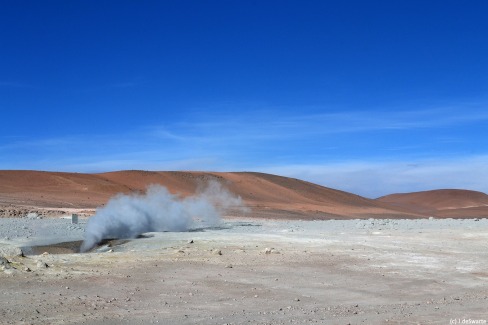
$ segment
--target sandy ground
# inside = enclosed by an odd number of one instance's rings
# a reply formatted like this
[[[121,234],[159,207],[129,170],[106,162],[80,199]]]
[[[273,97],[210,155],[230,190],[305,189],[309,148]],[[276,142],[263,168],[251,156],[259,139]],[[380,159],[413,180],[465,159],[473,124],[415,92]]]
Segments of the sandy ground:
[[[373,220],[321,221],[273,221],[235,219],[226,219],[220,228],[180,233],[156,233],[112,247],[101,247],[97,253],[77,254],[52,254],[21,257],[9,257],[0,274],[0,324],[250,324],[449,324],[488,319],[488,220]],[[19,238],[0,242],[0,247],[27,245],[29,240]],[[73,240],[79,239],[79,231],[74,233]]]

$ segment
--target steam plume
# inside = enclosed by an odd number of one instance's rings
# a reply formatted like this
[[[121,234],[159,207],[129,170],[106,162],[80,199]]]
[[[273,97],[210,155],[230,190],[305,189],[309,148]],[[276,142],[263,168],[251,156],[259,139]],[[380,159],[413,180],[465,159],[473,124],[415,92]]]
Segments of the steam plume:
[[[151,185],[145,194],[138,194],[126,195],[120,194],[110,199],[106,206],[97,210],[96,214],[89,220],[85,232],[85,237],[80,252],[87,252],[103,239],[110,238],[134,238],[143,233],[157,231],[186,231],[197,225],[204,226],[210,226],[218,224],[223,210],[230,207],[238,207],[243,206],[240,197],[234,196],[226,190],[217,181],[212,181],[198,194],[184,198],[171,194],[165,187],[158,185]]]

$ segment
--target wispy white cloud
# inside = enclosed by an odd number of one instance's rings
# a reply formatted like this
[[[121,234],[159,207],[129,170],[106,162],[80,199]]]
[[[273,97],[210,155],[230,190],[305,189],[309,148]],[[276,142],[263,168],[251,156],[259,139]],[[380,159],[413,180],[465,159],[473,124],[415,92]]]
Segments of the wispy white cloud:
[[[164,141],[151,135],[141,132],[134,132],[125,134],[109,135],[76,135],[33,139],[29,138],[6,138],[0,139],[0,169],[33,169],[90,172],[99,172],[123,169],[150,169],[157,170],[200,169],[223,168],[216,160],[214,153],[209,153],[204,150],[198,151],[187,145],[182,145],[172,137]]]
[[[248,115],[244,109],[229,107],[229,111],[233,114],[222,114],[216,115],[206,114],[185,122],[173,123],[153,127],[154,134],[181,140],[196,141],[212,141],[221,142],[227,140],[231,141],[248,140],[301,139],[313,136],[324,136],[338,134],[355,134],[365,132],[403,132],[416,129],[443,128],[453,126],[457,126],[488,121],[488,111],[483,105],[467,105],[461,106],[398,111],[393,109],[381,112],[375,111],[355,111],[335,113],[288,113],[282,113],[279,109],[273,110],[265,110]]]
[[[378,197],[386,194],[448,188],[452,188],[476,190],[488,193],[488,155],[482,155],[455,159],[451,158],[442,159],[385,161],[359,161],[309,165],[306,164],[258,167],[257,170],[303,179],[329,187],[339,189],[372,198]]]
[[[35,169],[95,172],[124,169],[181,170],[255,170],[301,178],[327,186],[371,197],[397,192],[405,192],[438,188],[467,188],[488,192],[488,150],[481,146],[477,149],[478,156],[462,156],[452,159],[455,148],[461,148],[472,139],[463,137],[462,133],[454,134],[450,131],[460,127],[483,127],[484,122],[488,121],[488,115],[480,104],[463,109],[457,107],[402,111],[322,113],[280,113],[279,109],[258,111],[248,114],[237,108],[238,113],[193,115],[185,121],[170,121],[164,124],[131,130],[116,134],[84,134],[44,138],[0,137],[0,169]],[[411,139],[413,130],[429,130],[443,129],[448,131],[439,134],[438,139]],[[445,146],[446,150],[433,152],[432,148]],[[381,149],[381,153],[375,152],[370,148]],[[370,145],[365,151],[363,145]]]
[[[480,109],[479,105],[473,109],[441,108],[420,110],[373,112],[364,111],[320,114],[306,113],[281,113],[278,109],[272,110],[255,111],[251,114],[242,113],[241,109],[234,110],[229,108],[228,112],[241,112],[216,115],[212,114],[195,115],[184,121],[169,122],[164,124],[127,131],[123,134],[86,134],[62,136],[52,138],[0,139],[0,150],[4,152],[11,150],[57,149],[67,147],[87,148],[85,154],[89,154],[89,149],[93,150],[103,146],[106,153],[121,151],[125,152],[145,150],[150,151],[164,150],[186,159],[190,155],[225,155],[230,152],[242,152],[248,150],[250,155],[256,150],[272,149],[279,147],[284,151],[288,145],[290,151],[298,144],[304,148],[310,143],[320,143],[319,151],[325,148],[337,148],[354,145],[353,139],[361,140],[364,133],[376,133],[388,139],[395,136],[403,140],[411,136],[410,131],[416,129],[431,129],[463,126],[488,120],[488,110]],[[404,143],[388,144],[383,150],[401,152],[408,149],[421,151],[427,141],[417,142],[402,141]],[[444,143],[448,142],[462,144],[464,140],[454,136],[440,135],[435,141]],[[343,139],[344,134],[354,138]]]

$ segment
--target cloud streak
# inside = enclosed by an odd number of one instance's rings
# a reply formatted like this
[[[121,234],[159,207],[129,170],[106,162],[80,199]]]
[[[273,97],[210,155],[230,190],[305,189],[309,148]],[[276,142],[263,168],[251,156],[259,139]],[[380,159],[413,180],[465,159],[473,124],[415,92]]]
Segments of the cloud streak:
[[[222,134],[232,140],[246,139],[253,140],[267,140],[337,134],[351,134],[365,132],[375,132],[408,131],[414,129],[440,128],[463,125],[488,121],[488,112],[484,106],[476,105],[461,106],[455,107],[446,107],[417,110],[403,110],[398,111],[393,108],[384,112],[372,111],[356,111],[333,113],[320,113],[284,114],[277,110],[264,110],[257,114],[245,114],[233,113],[232,116],[220,115],[211,116],[207,115],[194,121],[156,126],[152,128],[155,135],[190,141],[216,138],[222,142]],[[246,110],[244,109],[232,108],[232,112]]]
[[[256,169],[266,172],[273,173],[306,180],[328,187],[339,189],[372,198],[394,193],[418,191],[447,188],[469,189],[488,193],[488,155],[451,159],[439,159],[387,161],[360,161],[313,165],[289,165],[261,167]]]
[[[250,114],[195,115],[184,122],[170,122],[160,125],[135,128],[116,134],[83,134],[45,138],[0,137],[0,169],[35,169],[88,172],[98,172],[123,169],[261,171],[297,177],[370,197],[391,193],[446,187],[468,188],[486,191],[488,158],[487,146],[476,130],[485,127],[488,115],[481,105],[468,105],[465,110],[458,107],[403,111],[363,112],[279,114],[279,110],[254,111]]]

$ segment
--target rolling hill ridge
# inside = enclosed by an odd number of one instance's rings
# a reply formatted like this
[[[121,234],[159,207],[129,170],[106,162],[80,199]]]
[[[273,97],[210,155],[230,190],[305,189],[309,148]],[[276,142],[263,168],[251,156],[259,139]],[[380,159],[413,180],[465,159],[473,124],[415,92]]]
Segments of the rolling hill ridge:
[[[191,195],[210,181],[217,181],[236,195],[240,196],[247,207],[251,209],[250,215],[255,217],[317,219],[381,218],[417,218],[433,215],[441,217],[454,216],[455,213],[477,213],[482,216],[487,210],[484,204],[488,204],[488,197],[485,193],[459,190],[447,190],[431,193],[394,194],[374,200],[297,179],[268,174],[252,172],[139,171],[135,170],[92,174],[13,170],[15,171],[0,171],[0,204],[60,208],[74,208],[93,209],[104,204],[117,193],[143,192],[150,184],[159,184],[167,187],[170,192],[183,196]],[[452,200],[452,195],[459,197],[458,201]],[[238,212],[229,211],[229,215]]]

